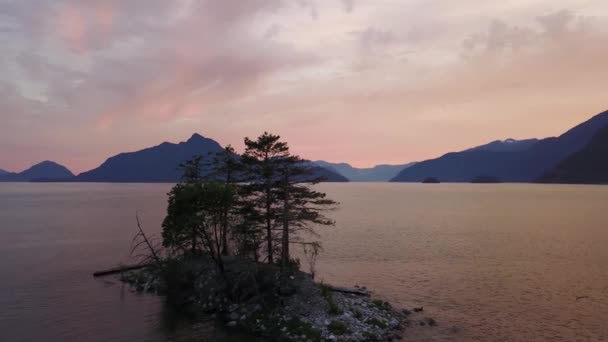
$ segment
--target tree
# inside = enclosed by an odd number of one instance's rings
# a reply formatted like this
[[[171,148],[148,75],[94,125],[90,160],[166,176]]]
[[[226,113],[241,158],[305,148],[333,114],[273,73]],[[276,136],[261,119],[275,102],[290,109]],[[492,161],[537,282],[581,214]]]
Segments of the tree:
[[[243,156],[243,163],[247,166],[248,182],[246,186],[247,198],[263,225],[266,233],[266,245],[269,264],[274,262],[276,236],[280,236],[280,256],[282,265],[286,266],[290,259],[290,243],[310,243],[301,240],[300,231],[315,235],[314,227],[318,225],[334,225],[333,221],[324,216],[324,212],[333,208],[337,203],[327,198],[325,193],[313,190],[312,186],[320,182],[320,178],[314,177],[312,168],[309,163],[297,156],[291,154],[287,143],[281,141],[280,136],[265,133],[255,140],[245,139],[246,150]]]
[[[236,195],[234,188],[231,184],[227,184],[216,182],[209,182],[200,184],[200,198],[199,215],[201,223],[201,234],[203,250],[212,258],[222,273],[224,269],[222,257],[224,247],[227,240],[226,234],[228,233],[224,226],[227,221],[227,215],[234,206]]]
[[[242,157],[243,162],[246,168],[247,177],[244,179],[248,182],[244,187],[245,195],[252,205],[251,208],[256,210],[257,215],[251,216],[264,226],[266,237],[265,239],[268,263],[274,263],[274,246],[275,234],[273,234],[274,225],[278,211],[276,206],[277,202],[276,183],[279,179],[279,166],[277,162],[280,159],[289,156],[289,150],[287,144],[280,141],[280,136],[270,134],[266,132],[255,140],[245,138],[246,149]],[[251,225],[257,222],[252,220]]]
[[[182,175],[181,177],[183,182],[188,183],[193,183],[200,182],[203,178],[203,157],[199,155],[200,156],[195,156],[191,159],[179,165],[179,167],[182,171]]]
[[[236,185],[240,180],[242,175],[243,167],[239,156],[231,145],[229,145],[223,150],[215,153],[212,158],[209,167],[210,171],[206,178],[209,180],[221,182],[228,184]],[[223,238],[222,243],[222,255],[229,255],[230,253],[228,240],[230,231],[229,220],[231,214],[230,210],[223,213],[222,220],[222,234]]]
[[[222,151],[216,152],[212,155],[211,161],[209,165],[210,171],[206,179],[223,182],[229,184],[237,183],[242,179],[243,165],[239,156],[231,145],[227,145]]]
[[[222,248],[223,242],[227,240],[224,235],[226,231],[222,228],[226,218],[225,213],[229,212],[235,203],[236,194],[233,185],[216,182],[181,183],[176,185],[169,194],[169,204],[166,217],[163,223],[163,245],[180,253],[194,255],[206,254],[215,262],[219,269],[223,272]]]
[[[163,246],[183,254],[188,253],[195,255],[200,253],[200,232],[201,228],[200,203],[202,195],[201,190],[201,183],[182,183],[176,185],[169,194],[169,202],[167,210],[167,215],[162,224],[162,232]]]
[[[313,186],[323,179],[314,176],[313,170],[309,163],[297,156],[289,155],[278,160],[280,177],[278,196],[279,200],[282,204],[281,224],[282,228],[281,259],[283,268],[290,262],[290,243],[297,243],[318,249],[320,245],[316,242],[302,241],[301,232],[314,236],[318,236],[313,228],[320,225],[327,226],[335,225],[334,221],[326,217],[324,213],[335,208],[338,203],[326,197],[325,193],[314,190]]]

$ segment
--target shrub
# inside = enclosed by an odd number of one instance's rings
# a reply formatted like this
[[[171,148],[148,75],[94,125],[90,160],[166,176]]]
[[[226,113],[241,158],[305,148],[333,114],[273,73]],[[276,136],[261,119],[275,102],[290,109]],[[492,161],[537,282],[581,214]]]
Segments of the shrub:
[[[334,320],[328,326],[328,331],[335,335],[344,335],[350,333],[350,332],[346,324],[340,321]]]

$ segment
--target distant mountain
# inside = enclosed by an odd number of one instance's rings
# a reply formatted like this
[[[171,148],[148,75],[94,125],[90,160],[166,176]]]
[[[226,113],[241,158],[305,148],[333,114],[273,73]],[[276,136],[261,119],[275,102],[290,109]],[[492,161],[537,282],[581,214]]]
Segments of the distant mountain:
[[[314,163],[329,170],[330,170],[342,175],[351,181],[356,182],[379,182],[388,181],[397,175],[401,171],[416,163],[411,163],[400,165],[378,165],[372,168],[356,168],[346,163],[332,163],[324,161],[315,161]]]
[[[314,167],[312,167],[313,178],[314,177],[319,177],[323,179],[323,182],[349,182],[349,179],[348,179],[342,175],[332,170],[318,166]]]
[[[0,169],[0,176],[3,175],[10,173],[9,172],[2,169]]]
[[[188,141],[176,144],[165,142],[157,146],[133,152],[119,154],[108,159],[98,168],[80,174],[76,177],[76,181],[91,182],[135,182],[133,183],[175,182],[179,180],[181,172],[177,166],[197,155],[207,156],[207,154],[221,151],[222,147],[215,141],[195,133]]]
[[[580,150],[588,144],[593,136],[603,127],[608,124],[608,110],[575,127],[558,137],[546,138],[533,143],[525,142],[531,145],[524,149],[505,150],[501,146],[498,151],[492,148],[488,149],[488,145],[497,146],[493,143],[461,152],[448,153],[436,159],[420,162],[400,172],[392,181],[397,182],[418,182],[427,177],[437,177],[443,182],[468,182],[480,175],[484,175],[497,178],[504,182],[531,182],[569,155]]]
[[[608,184],[608,124],[596,133],[591,142],[581,150],[567,157],[540,177],[537,181],[543,183],[562,183],[585,184]]]
[[[95,169],[78,175],[74,180],[84,182],[120,182],[145,183],[176,182],[180,180],[181,172],[179,165],[197,155],[206,156],[210,153],[222,151],[223,147],[215,141],[195,133],[188,141],[176,144],[165,142],[157,146],[134,152],[122,153],[106,160],[102,165]],[[334,182],[349,181],[340,175],[322,168],[314,169],[315,176],[319,176]]]
[[[538,139],[517,140],[509,138],[505,140],[497,140],[484,145],[478,146],[464,151],[488,151],[499,152],[520,151],[525,150],[531,147],[539,141]]]
[[[19,173],[7,173],[0,175],[0,181],[9,182],[24,182],[42,179],[55,180],[67,180],[73,178],[74,174],[70,170],[63,166],[51,161],[45,161],[31,167],[28,169]]]

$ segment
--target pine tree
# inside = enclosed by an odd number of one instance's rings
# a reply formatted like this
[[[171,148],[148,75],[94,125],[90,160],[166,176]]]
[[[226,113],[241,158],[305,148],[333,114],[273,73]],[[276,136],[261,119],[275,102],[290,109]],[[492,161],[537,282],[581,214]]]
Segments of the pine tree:
[[[324,212],[333,208],[337,203],[327,198],[325,193],[314,190],[312,186],[320,182],[320,178],[314,177],[313,170],[310,163],[297,156],[291,155],[288,144],[280,140],[280,136],[265,133],[255,140],[245,139],[246,149],[242,159],[247,168],[248,184],[245,186],[248,200],[257,214],[258,222],[262,224],[266,234],[265,241],[267,249],[268,263],[275,263],[275,252],[280,252],[281,265],[286,266],[290,260],[290,243],[307,243],[298,234],[304,232],[314,236],[314,228],[319,225],[334,225],[333,221],[324,216]],[[278,249],[275,244],[279,240]]]
[[[279,179],[280,175],[277,161],[281,159],[289,156],[289,150],[287,144],[280,141],[280,136],[270,134],[266,132],[255,140],[245,138],[244,142],[246,147],[242,160],[246,169],[246,175],[245,180],[247,183],[244,188],[247,199],[251,205],[252,209],[256,210],[257,215],[250,215],[254,218],[262,225],[266,235],[265,238],[267,258],[268,263],[274,263],[275,243],[274,225],[278,214],[277,203],[276,183]]]

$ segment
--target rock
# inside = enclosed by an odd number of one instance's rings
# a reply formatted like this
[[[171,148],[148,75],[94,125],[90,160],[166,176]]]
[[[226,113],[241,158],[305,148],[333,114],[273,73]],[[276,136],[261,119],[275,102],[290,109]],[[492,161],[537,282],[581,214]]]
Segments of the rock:
[[[231,321],[227,323],[227,326],[230,327],[235,327],[237,326],[237,322],[235,321]]]
[[[412,313],[412,312],[407,309],[403,309],[402,311],[403,315],[408,316]]]
[[[235,321],[239,319],[239,317],[238,313],[234,312],[233,312],[229,315],[229,319],[232,321]]]
[[[413,311],[417,313],[425,311],[424,310],[424,308],[422,307],[418,308],[414,308]]]
[[[430,326],[437,326],[437,325],[436,321],[432,318],[426,317],[428,318],[425,318],[426,323]]]

